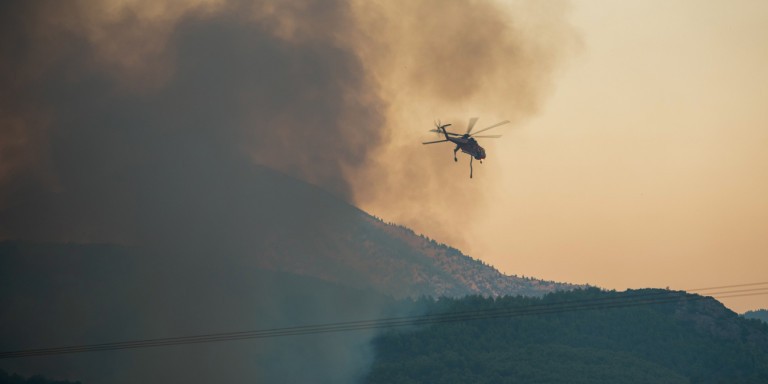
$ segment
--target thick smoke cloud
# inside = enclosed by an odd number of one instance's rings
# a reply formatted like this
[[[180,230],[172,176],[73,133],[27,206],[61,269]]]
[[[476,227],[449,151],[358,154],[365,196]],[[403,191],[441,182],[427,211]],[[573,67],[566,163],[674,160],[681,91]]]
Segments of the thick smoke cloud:
[[[148,1],[112,2],[108,5],[79,2],[4,3],[0,103],[0,238],[63,241],[137,243],[146,224],[157,223],[159,195],[195,194],[209,172],[224,178],[217,170],[228,169],[232,189],[243,176],[234,172],[258,162],[308,181],[383,215],[460,246],[464,244],[451,226],[437,223],[468,222],[484,207],[483,191],[493,184],[492,176],[459,183],[448,145],[423,147],[417,142],[434,138],[425,133],[434,118],[453,123],[460,132],[469,116],[481,115],[480,126],[508,118],[517,126],[536,111],[548,89],[553,73],[574,45],[573,32],[566,20],[566,3],[512,2],[503,6],[490,2],[357,2],[297,1],[293,2],[200,1],[174,5]],[[458,214],[447,212],[438,198],[448,190],[453,205],[472,207]],[[496,173],[492,141],[488,161],[481,169]]]
[[[4,270],[35,272],[22,278],[7,276],[5,282],[16,281],[18,298],[4,291],[4,318],[3,349],[239,330],[269,328],[378,317],[383,304],[367,295],[349,299],[343,290],[308,280],[262,272],[258,261],[269,229],[283,236],[309,234],[332,219],[323,208],[296,201],[290,190],[266,187],[278,177],[261,169],[263,164],[318,185],[349,201],[353,191],[346,174],[364,165],[371,149],[381,144],[382,100],[374,95],[359,57],[334,35],[348,34],[353,21],[347,3],[323,1],[292,2],[288,5],[244,2],[197,4],[179,10],[147,3],[37,2],[3,3],[0,13],[1,99],[0,235],[2,239],[68,243],[115,243],[141,246],[141,251],[126,256],[107,250],[94,258],[63,255],[35,258],[31,267],[3,253]],[[4,362],[4,368],[28,374],[40,373],[94,382],[200,382],[257,380],[261,382],[349,382],[364,375],[370,359],[368,343],[374,332],[362,333],[120,354],[98,354]],[[28,299],[40,303],[38,310],[24,305]],[[290,206],[301,205],[301,218]],[[75,278],[59,285],[62,275]]]
[[[258,18],[259,5],[242,2],[203,11],[192,10],[174,21],[174,28],[151,28],[142,32],[143,21],[127,7],[100,31],[70,25],[91,17],[86,5],[53,3],[47,4],[22,4],[19,9],[6,9],[2,14],[7,18],[3,57],[8,58],[3,73],[3,209],[0,227],[5,238],[92,242],[136,242],[140,227],[155,222],[165,194],[194,195],[214,177],[234,189],[245,175],[237,173],[252,163],[266,164],[323,187],[349,200],[352,192],[347,173],[365,164],[368,153],[380,143],[382,117],[379,98],[361,95],[370,87],[361,63],[354,53],[332,38],[333,33],[344,34],[352,21],[345,3],[307,2],[272,10],[271,18]],[[159,44],[152,39],[166,40],[162,53],[130,50],[142,42]],[[288,32],[286,25],[273,25],[276,20],[295,25],[299,31]],[[146,58],[155,65],[130,65]],[[126,51],[115,51],[114,45],[126,44]],[[115,38],[94,37],[108,34]]]
[[[359,15],[370,32],[360,52],[381,84],[380,93],[387,102],[386,124],[387,144],[378,147],[363,177],[370,181],[357,184],[356,201],[365,208],[381,214],[386,219],[403,224],[467,251],[471,249],[463,235],[465,227],[482,220],[492,203],[486,197],[486,192],[497,189],[496,181],[507,167],[499,163],[497,144],[515,142],[514,130],[525,129],[524,121],[534,115],[552,89],[553,78],[561,65],[579,46],[578,36],[567,20],[569,3],[561,1],[511,1],[503,3],[475,1],[434,1],[366,3],[360,8]],[[505,135],[500,140],[480,139],[480,144],[486,148],[488,157],[482,166],[475,161],[475,179],[469,180],[468,156],[459,153],[458,165],[452,161],[453,146],[445,143],[423,146],[418,142],[439,139],[428,131],[435,119],[454,124],[449,128],[455,132],[465,132],[469,117],[480,116],[475,131],[503,120],[511,120],[512,124],[487,132]]]
[[[312,207],[295,216],[280,219],[282,207],[263,207],[260,168],[265,165],[319,186],[344,199],[378,209],[383,216],[422,228],[428,224],[438,234],[451,231],[434,223],[448,221],[442,202],[473,208],[482,203],[481,184],[455,183],[455,172],[445,172],[450,148],[424,148],[418,143],[434,117],[458,122],[477,113],[519,121],[534,112],[559,59],[564,31],[561,5],[550,5],[555,11],[471,1],[378,2],[329,0],[281,1],[213,1],[186,2],[126,1],[103,3],[70,1],[8,2],[0,3],[0,177],[0,239],[45,242],[106,243],[152,246],[148,258],[186,284],[171,287],[170,297],[195,296],[184,302],[190,316],[182,316],[159,304],[148,316],[170,312],[145,330],[164,338],[188,320],[190,333],[249,328],[250,323],[265,327],[333,319],[352,307],[373,318],[382,307],[362,298],[350,306],[336,297],[306,299],[287,279],[261,277],[256,287],[246,284],[241,290],[255,296],[256,315],[247,309],[229,319],[209,317],[203,327],[192,321],[196,298],[219,301],[217,284],[232,277],[227,274],[208,276],[205,258],[227,256],[231,264],[251,267],[253,233],[262,233],[282,219],[294,233],[310,233],[333,216]],[[243,371],[270,382],[346,382],[365,374],[371,332],[348,338],[322,337],[299,344],[272,343],[218,362],[239,365],[228,372],[236,381]],[[215,352],[211,350],[176,358],[174,367],[162,352],[137,353],[135,371],[162,372],[170,378],[185,365],[203,366]],[[150,297],[167,283],[157,271],[140,293]],[[126,301],[143,304],[128,283],[113,282]],[[84,360],[111,372],[122,368],[115,362]],[[177,272],[178,256],[198,263]],[[104,293],[105,308],[125,310]],[[235,299],[220,304],[222,313],[241,304]],[[297,348],[307,355],[286,364]],[[212,371],[198,380],[222,378],[221,373]],[[169,252],[177,259],[154,261]],[[251,352],[263,363],[254,369]],[[474,209],[460,211],[468,221]],[[270,204],[280,200],[269,194]]]

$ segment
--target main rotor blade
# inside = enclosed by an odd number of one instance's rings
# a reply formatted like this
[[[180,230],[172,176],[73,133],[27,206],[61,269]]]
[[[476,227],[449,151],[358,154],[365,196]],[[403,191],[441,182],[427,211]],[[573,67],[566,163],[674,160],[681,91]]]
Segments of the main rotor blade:
[[[470,118],[467,129],[466,134],[469,134],[472,130],[474,126],[478,119],[478,117],[472,117],[474,118]]]
[[[504,120],[506,121],[503,121],[488,127],[474,133],[477,134],[488,130],[505,124],[510,123],[510,121],[508,120]],[[472,136],[474,136],[473,134]]]
[[[448,135],[457,136],[461,136],[463,135],[455,133],[449,132],[444,132],[448,134]],[[443,132],[440,130],[433,129],[429,131],[432,132],[434,132],[442,134]]]
[[[430,144],[443,142],[447,142],[449,140],[442,139],[444,140],[432,141],[428,142],[424,142],[421,144]]]
[[[479,138],[499,138],[503,135],[481,135],[477,136],[473,135],[472,137]]]

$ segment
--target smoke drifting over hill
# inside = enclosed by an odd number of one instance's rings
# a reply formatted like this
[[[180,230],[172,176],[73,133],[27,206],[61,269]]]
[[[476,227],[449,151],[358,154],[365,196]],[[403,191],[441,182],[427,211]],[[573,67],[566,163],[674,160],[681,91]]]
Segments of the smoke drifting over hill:
[[[428,128],[410,119],[417,130],[402,130],[404,120],[425,115],[412,112],[423,105],[427,122],[447,111],[462,117],[468,103],[503,109],[504,118],[520,119],[534,111],[549,74],[560,58],[563,12],[555,12],[554,21],[538,24],[543,18],[526,6],[467,1],[452,2],[282,1],[198,1],[179,3],[135,0],[101,3],[81,1],[3,2],[0,6],[0,177],[0,239],[160,246],[163,251],[188,257],[210,257],[210,250],[249,258],[248,232],[265,228],[280,212],[258,210],[259,194],[253,194],[253,169],[260,163],[319,186],[351,202],[366,203],[412,213],[414,194],[436,194],[451,176],[439,172],[443,160],[421,157],[420,145],[401,145]],[[327,360],[328,382],[350,380],[364,372],[365,357],[349,368],[343,358]],[[310,211],[297,225],[306,226],[306,234],[333,217]],[[283,311],[288,303],[266,298],[268,292],[283,289],[277,281],[264,288],[265,310]],[[456,189],[451,202],[466,203],[472,194],[467,186]],[[418,157],[424,161],[417,175],[404,167]],[[516,102],[507,105],[494,99],[500,94]],[[334,353],[331,344],[309,349]],[[268,212],[270,216],[252,217],[253,212]]]
[[[410,120],[415,130],[402,128],[403,118],[421,107],[428,114],[463,109],[468,102],[497,107],[508,118],[519,119],[533,111],[562,50],[563,11],[545,9],[555,20],[543,24],[535,11],[520,5],[505,9],[491,2],[451,2],[381,3],[307,0],[298,2],[198,1],[178,5],[136,0],[99,5],[86,2],[24,2],[3,4],[1,86],[0,233],[4,238],[140,243],[140,228],[164,213],[156,196],[179,194],[194,196],[213,174],[234,189],[242,176],[236,171],[258,162],[307,180],[353,202],[367,202],[399,212],[414,211],[400,206],[416,193],[434,193],[452,176],[439,171],[444,159],[431,159],[416,145],[402,146],[402,140],[415,141],[425,127]],[[473,192],[461,186],[455,191],[454,202],[466,202]],[[418,173],[405,169],[418,161]]]
[[[480,140],[488,152],[488,160],[481,166],[475,165],[476,177],[469,182],[468,156],[460,155],[458,166],[452,162],[452,146],[448,144],[422,146],[419,142],[438,139],[427,132],[436,118],[451,124],[453,132],[463,132],[470,117],[479,115],[478,130],[503,120],[511,120],[512,124],[488,133],[508,134],[536,112],[549,91],[555,72],[579,45],[578,35],[567,20],[569,6],[567,2],[529,2],[417,1],[407,2],[365,3],[360,14],[369,32],[368,42],[360,51],[367,68],[372,68],[380,85],[379,93],[387,103],[386,123],[387,141],[375,151],[373,161],[361,178],[366,181],[355,184],[356,202],[389,220],[407,225],[460,248],[467,249],[459,226],[476,224],[487,207],[485,191],[494,189],[499,174],[504,171],[499,164],[494,140]],[[503,140],[515,139],[507,135]]]
[[[3,10],[6,29],[3,57],[11,58],[3,73],[4,164],[2,230],[6,237],[54,240],[138,242],[139,228],[169,214],[164,196],[194,196],[219,184],[235,189],[246,175],[239,173],[252,162],[269,164],[350,199],[352,190],[345,173],[363,164],[369,151],[380,143],[381,114],[379,98],[362,95],[369,83],[357,56],[331,38],[332,33],[343,33],[353,21],[345,4],[315,3],[270,11],[278,13],[259,20],[259,5],[241,3],[222,5],[215,10],[203,7],[173,14],[141,17],[141,4],[130,4],[116,10],[92,10],[87,3],[21,4],[19,8]],[[306,33],[299,36],[281,36],[282,27],[274,22],[299,19]]]

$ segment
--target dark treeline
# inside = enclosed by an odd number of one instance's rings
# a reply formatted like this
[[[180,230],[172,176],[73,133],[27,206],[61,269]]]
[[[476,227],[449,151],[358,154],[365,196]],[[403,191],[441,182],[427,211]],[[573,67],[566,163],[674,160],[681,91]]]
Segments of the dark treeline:
[[[756,319],[761,320],[765,322],[768,322],[768,309],[760,309],[752,311],[748,311],[743,314],[743,317],[749,319]]]
[[[438,299],[424,298],[417,301],[403,301],[404,310],[412,312],[419,308],[426,315],[467,313],[487,314],[491,311],[504,311],[505,316],[459,321],[440,322],[435,324],[385,331],[373,341],[375,358],[364,383],[652,383],[683,383],[698,384],[721,383],[768,383],[768,324],[755,319],[747,319],[729,310],[714,299],[678,292],[651,289],[613,292],[590,289],[552,293],[541,298],[527,297],[508,297],[492,298],[477,296]],[[26,378],[0,370],[0,384],[76,384],[68,381],[58,381],[39,376]],[[563,305],[575,305],[582,310],[563,310]],[[529,314],[533,308],[550,312],[546,314]],[[610,303],[622,305],[606,309]],[[583,309],[594,304],[601,308]],[[656,303],[645,304],[650,299]]]
[[[62,381],[49,379],[43,376],[39,375],[32,376],[28,378],[25,378],[17,374],[10,374],[3,370],[0,370],[0,384],[80,384],[80,382]]]
[[[376,359],[366,381],[371,383],[558,383],[768,383],[768,324],[742,318],[716,301],[682,293],[659,290],[641,290],[618,293],[587,289],[551,294],[541,298],[508,297],[498,298],[468,297],[461,299],[423,300],[428,314],[499,309],[520,309],[566,301],[588,301],[616,298],[634,300],[651,295],[673,295],[673,302],[606,309],[558,312],[540,315],[515,316],[493,319],[441,323],[414,329],[389,331],[375,340]]]

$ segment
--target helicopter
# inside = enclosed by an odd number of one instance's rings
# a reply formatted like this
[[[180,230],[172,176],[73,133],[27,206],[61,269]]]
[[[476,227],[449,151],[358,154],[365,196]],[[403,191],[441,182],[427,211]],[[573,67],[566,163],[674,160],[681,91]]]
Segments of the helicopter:
[[[478,144],[475,138],[498,138],[502,135],[484,135],[476,136],[477,134],[508,123],[511,121],[506,120],[477,131],[473,135],[472,130],[478,119],[477,117],[472,117],[469,121],[466,133],[462,134],[447,131],[446,128],[452,124],[441,124],[439,121],[435,123],[436,128],[429,131],[444,135],[445,139],[421,143],[423,144],[431,144],[445,142],[451,142],[456,144],[454,151],[454,161],[458,161],[456,153],[460,150],[470,156],[470,179],[473,176],[472,165],[473,158],[479,160],[482,165],[482,160],[486,158],[485,149]]]

